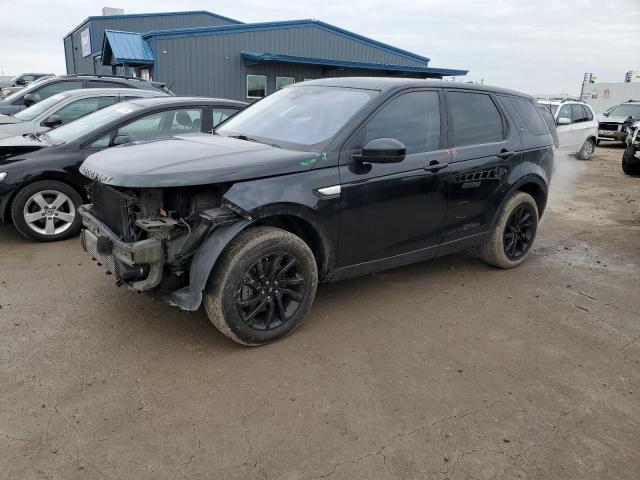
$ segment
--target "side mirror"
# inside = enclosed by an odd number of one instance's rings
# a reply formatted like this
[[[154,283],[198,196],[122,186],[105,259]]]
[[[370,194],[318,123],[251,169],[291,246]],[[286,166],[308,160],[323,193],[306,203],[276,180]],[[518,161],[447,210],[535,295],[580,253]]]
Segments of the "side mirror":
[[[115,146],[127,144],[132,142],[132,140],[130,136],[126,135],[118,135],[113,139],[112,146]]]
[[[61,117],[60,116],[56,114],[52,114],[42,122],[42,125],[50,128],[54,128],[58,126],[62,125],[63,122]]]
[[[603,116],[608,117],[610,114],[610,112],[606,111],[607,112],[603,112]]]
[[[566,125],[571,124],[571,120],[569,118],[563,117],[559,117],[557,121],[557,125]]]
[[[354,155],[355,161],[370,163],[394,163],[401,162],[404,158],[406,154],[406,146],[397,140],[392,138],[378,138],[370,141],[362,148],[362,155]]]
[[[24,78],[20,78],[15,81],[16,86],[22,86],[26,85],[27,82],[26,81]]]
[[[36,101],[32,94],[25,94],[23,98],[23,102],[26,107],[29,107],[35,104],[37,102]]]

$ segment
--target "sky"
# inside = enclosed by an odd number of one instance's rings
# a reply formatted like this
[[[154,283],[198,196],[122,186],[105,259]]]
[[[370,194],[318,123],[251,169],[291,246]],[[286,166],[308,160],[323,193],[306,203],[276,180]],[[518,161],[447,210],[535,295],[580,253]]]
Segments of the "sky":
[[[255,22],[314,18],[430,58],[430,66],[471,70],[464,80],[477,81],[535,94],[579,94],[584,73],[593,72],[600,81],[623,81],[625,71],[640,71],[640,53],[637,33],[640,29],[640,0],[401,0],[397,2],[386,0],[305,0],[293,1],[220,0],[212,2],[165,0],[146,1],[114,0],[31,0],[4,2],[0,19],[0,75],[17,74],[26,71],[65,73],[63,37],[88,16],[101,14],[102,6],[124,8],[126,13],[198,10],[207,10],[246,22]]]

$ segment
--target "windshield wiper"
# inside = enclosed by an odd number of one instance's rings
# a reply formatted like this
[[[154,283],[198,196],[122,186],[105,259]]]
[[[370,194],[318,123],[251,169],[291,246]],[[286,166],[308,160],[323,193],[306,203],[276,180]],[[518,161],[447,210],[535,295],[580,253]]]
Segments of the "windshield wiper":
[[[273,143],[264,142],[248,136],[244,134],[239,134],[237,135],[231,135],[228,137],[233,138],[234,138],[246,141],[250,141],[252,142],[259,143],[271,146],[277,148],[282,148],[280,145]]]

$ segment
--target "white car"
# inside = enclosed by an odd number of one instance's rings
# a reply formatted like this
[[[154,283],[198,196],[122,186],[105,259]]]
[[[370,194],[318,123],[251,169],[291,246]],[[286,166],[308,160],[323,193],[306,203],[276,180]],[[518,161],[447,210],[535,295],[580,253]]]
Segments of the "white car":
[[[576,154],[579,159],[588,160],[592,155],[595,149],[598,133],[598,121],[595,119],[593,111],[589,105],[583,102],[572,100],[539,99],[538,104],[542,107],[549,110],[556,122],[557,130],[559,141],[559,149],[570,154]]]

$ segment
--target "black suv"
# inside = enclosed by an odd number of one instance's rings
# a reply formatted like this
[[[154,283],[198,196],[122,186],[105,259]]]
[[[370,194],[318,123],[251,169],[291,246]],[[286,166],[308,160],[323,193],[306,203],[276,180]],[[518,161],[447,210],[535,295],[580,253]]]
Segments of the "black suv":
[[[0,114],[11,115],[38,102],[63,91],[87,88],[131,88],[157,91],[170,94],[164,83],[147,81],[139,78],[100,75],[66,75],[44,79],[34,83],[20,90],[0,101]]]
[[[80,207],[83,225],[81,240],[84,249],[133,291],[150,291],[182,309],[197,310],[202,302],[211,321],[224,335],[241,344],[259,346],[295,330],[309,310],[319,281],[333,281],[409,264],[475,246],[488,263],[505,269],[517,266],[528,256],[546,201],[554,160],[552,135],[533,98],[517,92],[487,87],[422,80],[371,78],[344,78],[309,81],[279,90],[222,123],[211,135],[193,134],[106,150],[88,157],[80,171],[92,179],[92,204]]]

